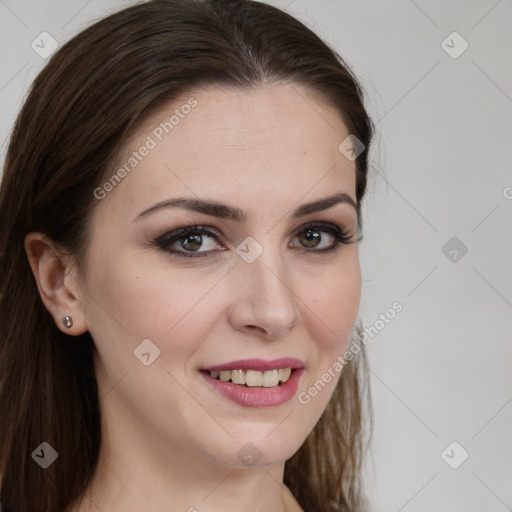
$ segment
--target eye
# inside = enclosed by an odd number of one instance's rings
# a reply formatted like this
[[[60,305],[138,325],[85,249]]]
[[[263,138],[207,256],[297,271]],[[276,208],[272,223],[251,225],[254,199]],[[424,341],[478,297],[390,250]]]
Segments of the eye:
[[[218,245],[220,244],[211,241],[206,245],[206,251],[198,251],[203,247],[205,238],[218,241],[221,237],[211,230],[203,226],[194,225],[183,228],[167,233],[160,237],[154,240],[154,244],[169,254],[175,254],[186,257],[192,257],[207,256],[209,252],[213,252],[215,249],[226,250]]]
[[[339,248],[339,244],[346,244],[351,243],[352,237],[347,233],[334,224],[321,223],[317,224],[313,224],[301,229],[294,238],[300,239],[301,246],[307,250],[304,252],[318,252],[322,253],[334,250]],[[327,236],[321,234],[327,232]],[[322,246],[325,241],[327,244]]]
[[[227,250],[220,243],[222,237],[215,231],[206,227],[194,225],[179,229],[165,234],[155,239],[152,243],[169,254],[174,254],[184,257],[194,257],[207,256],[213,252]],[[307,253],[323,253],[337,249],[339,245],[352,243],[352,236],[348,234],[335,225],[327,223],[316,223],[302,228],[294,235],[292,240],[299,239],[300,247],[293,244],[290,246],[302,249]]]

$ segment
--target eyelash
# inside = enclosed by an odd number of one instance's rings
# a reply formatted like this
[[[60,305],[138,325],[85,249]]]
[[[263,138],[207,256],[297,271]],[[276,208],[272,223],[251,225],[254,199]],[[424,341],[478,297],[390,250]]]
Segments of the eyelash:
[[[194,234],[206,235],[214,239],[218,242],[223,238],[214,231],[203,226],[193,225],[167,233],[154,239],[152,243],[159,248],[170,255],[175,254],[181,257],[204,257],[215,251],[181,251],[167,248],[174,242],[184,239],[189,235]],[[346,245],[351,243],[352,236],[345,231],[339,229],[336,225],[327,223],[313,223],[299,229],[294,236],[294,238],[310,230],[314,231],[325,232],[334,237],[335,241],[333,245],[327,248],[321,249],[315,249],[305,248],[300,252],[307,253],[328,253],[340,248],[340,244]],[[360,241],[363,237],[359,237],[356,241]]]

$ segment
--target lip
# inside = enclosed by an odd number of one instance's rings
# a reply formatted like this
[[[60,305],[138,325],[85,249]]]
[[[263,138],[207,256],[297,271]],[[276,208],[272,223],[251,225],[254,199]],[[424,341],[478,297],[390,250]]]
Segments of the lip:
[[[200,372],[204,379],[221,395],[229,399],[239,405],[252,408],[278,406],[287,402],[294,396],[298,388],[300,379],[305,367],[294,368],[288,380],[279,386],[269,388],[261,387],[247,387],[228,382],[215,379],[208,374],[204,370]],[[221,371],[214,369],[218,367],[213,367],[212,371]],[[242,369],[238,366],[231,369]],[[227,369],[225,365],[221,368]],[[258,369],[253,367],[247,369]],[[277,361],[286,361],[284,359]],[[275,361],[270,362],[275,364]],[[275,367],[268,369],[275,369]]]
[[[304,364],[301,360],[294,358],[281,358],[277,359],[267,361],[260,359],[247,359],[229,362],[230,363],[216,365],[214,366],[201,368],[201,370],[213,371],[244,370],[266,371],[284,368],[299,369],[304,368]]]

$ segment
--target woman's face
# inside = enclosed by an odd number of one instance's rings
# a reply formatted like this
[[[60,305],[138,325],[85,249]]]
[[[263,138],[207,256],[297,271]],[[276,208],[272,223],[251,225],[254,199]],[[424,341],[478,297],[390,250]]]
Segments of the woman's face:
[[[86,275],[81,298],[85,320],[97,348],[96,367],[103,418],[109,433],[109,444],[121,449],[138,447],[165,463],[170,458],[235,466],[272,464],[286,460],[296,452],[323,412],[340,375],[332,368],[344,351],[359,308],[360,278],[356,228],[355,189],[355,165],[337,147],[349,134],[338,113],[300,86],[283,84],[241,91],[210,87],[188,94],[153,113],[126,144],[99,190],[94,191],[98,201],[92,216]],[[320,391],[308,401],[299,399],[315,382]],[[337,195],[346,200],[310,207],[304,206]],[[250,386],[214,379],[223,367],[219,378],[249,381]],[[345,233],[352,244],[339,243],[334,233]],[[287,377],[288,368],[294,369],[286,384],[275,385]],[[177,230],[190,227],[190,232],[173,235]],[[331,381],[320,379],[330,369]]]

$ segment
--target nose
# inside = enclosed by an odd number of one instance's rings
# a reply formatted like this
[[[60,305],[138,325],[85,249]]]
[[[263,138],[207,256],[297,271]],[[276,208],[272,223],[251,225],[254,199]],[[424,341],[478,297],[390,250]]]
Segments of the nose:
[[[241,258],[237,260],[236,267],[230,274],[231,288],[234,292],[229,311],[229,321],[233,328],[246,334],[255,335],[268,340],[274,340],[284,337],[297,324],[299,317],[298,303],[299,299],[293,289],[289,271],[277,251],[264,250],[262,254],[252,263],[248,263]]]

